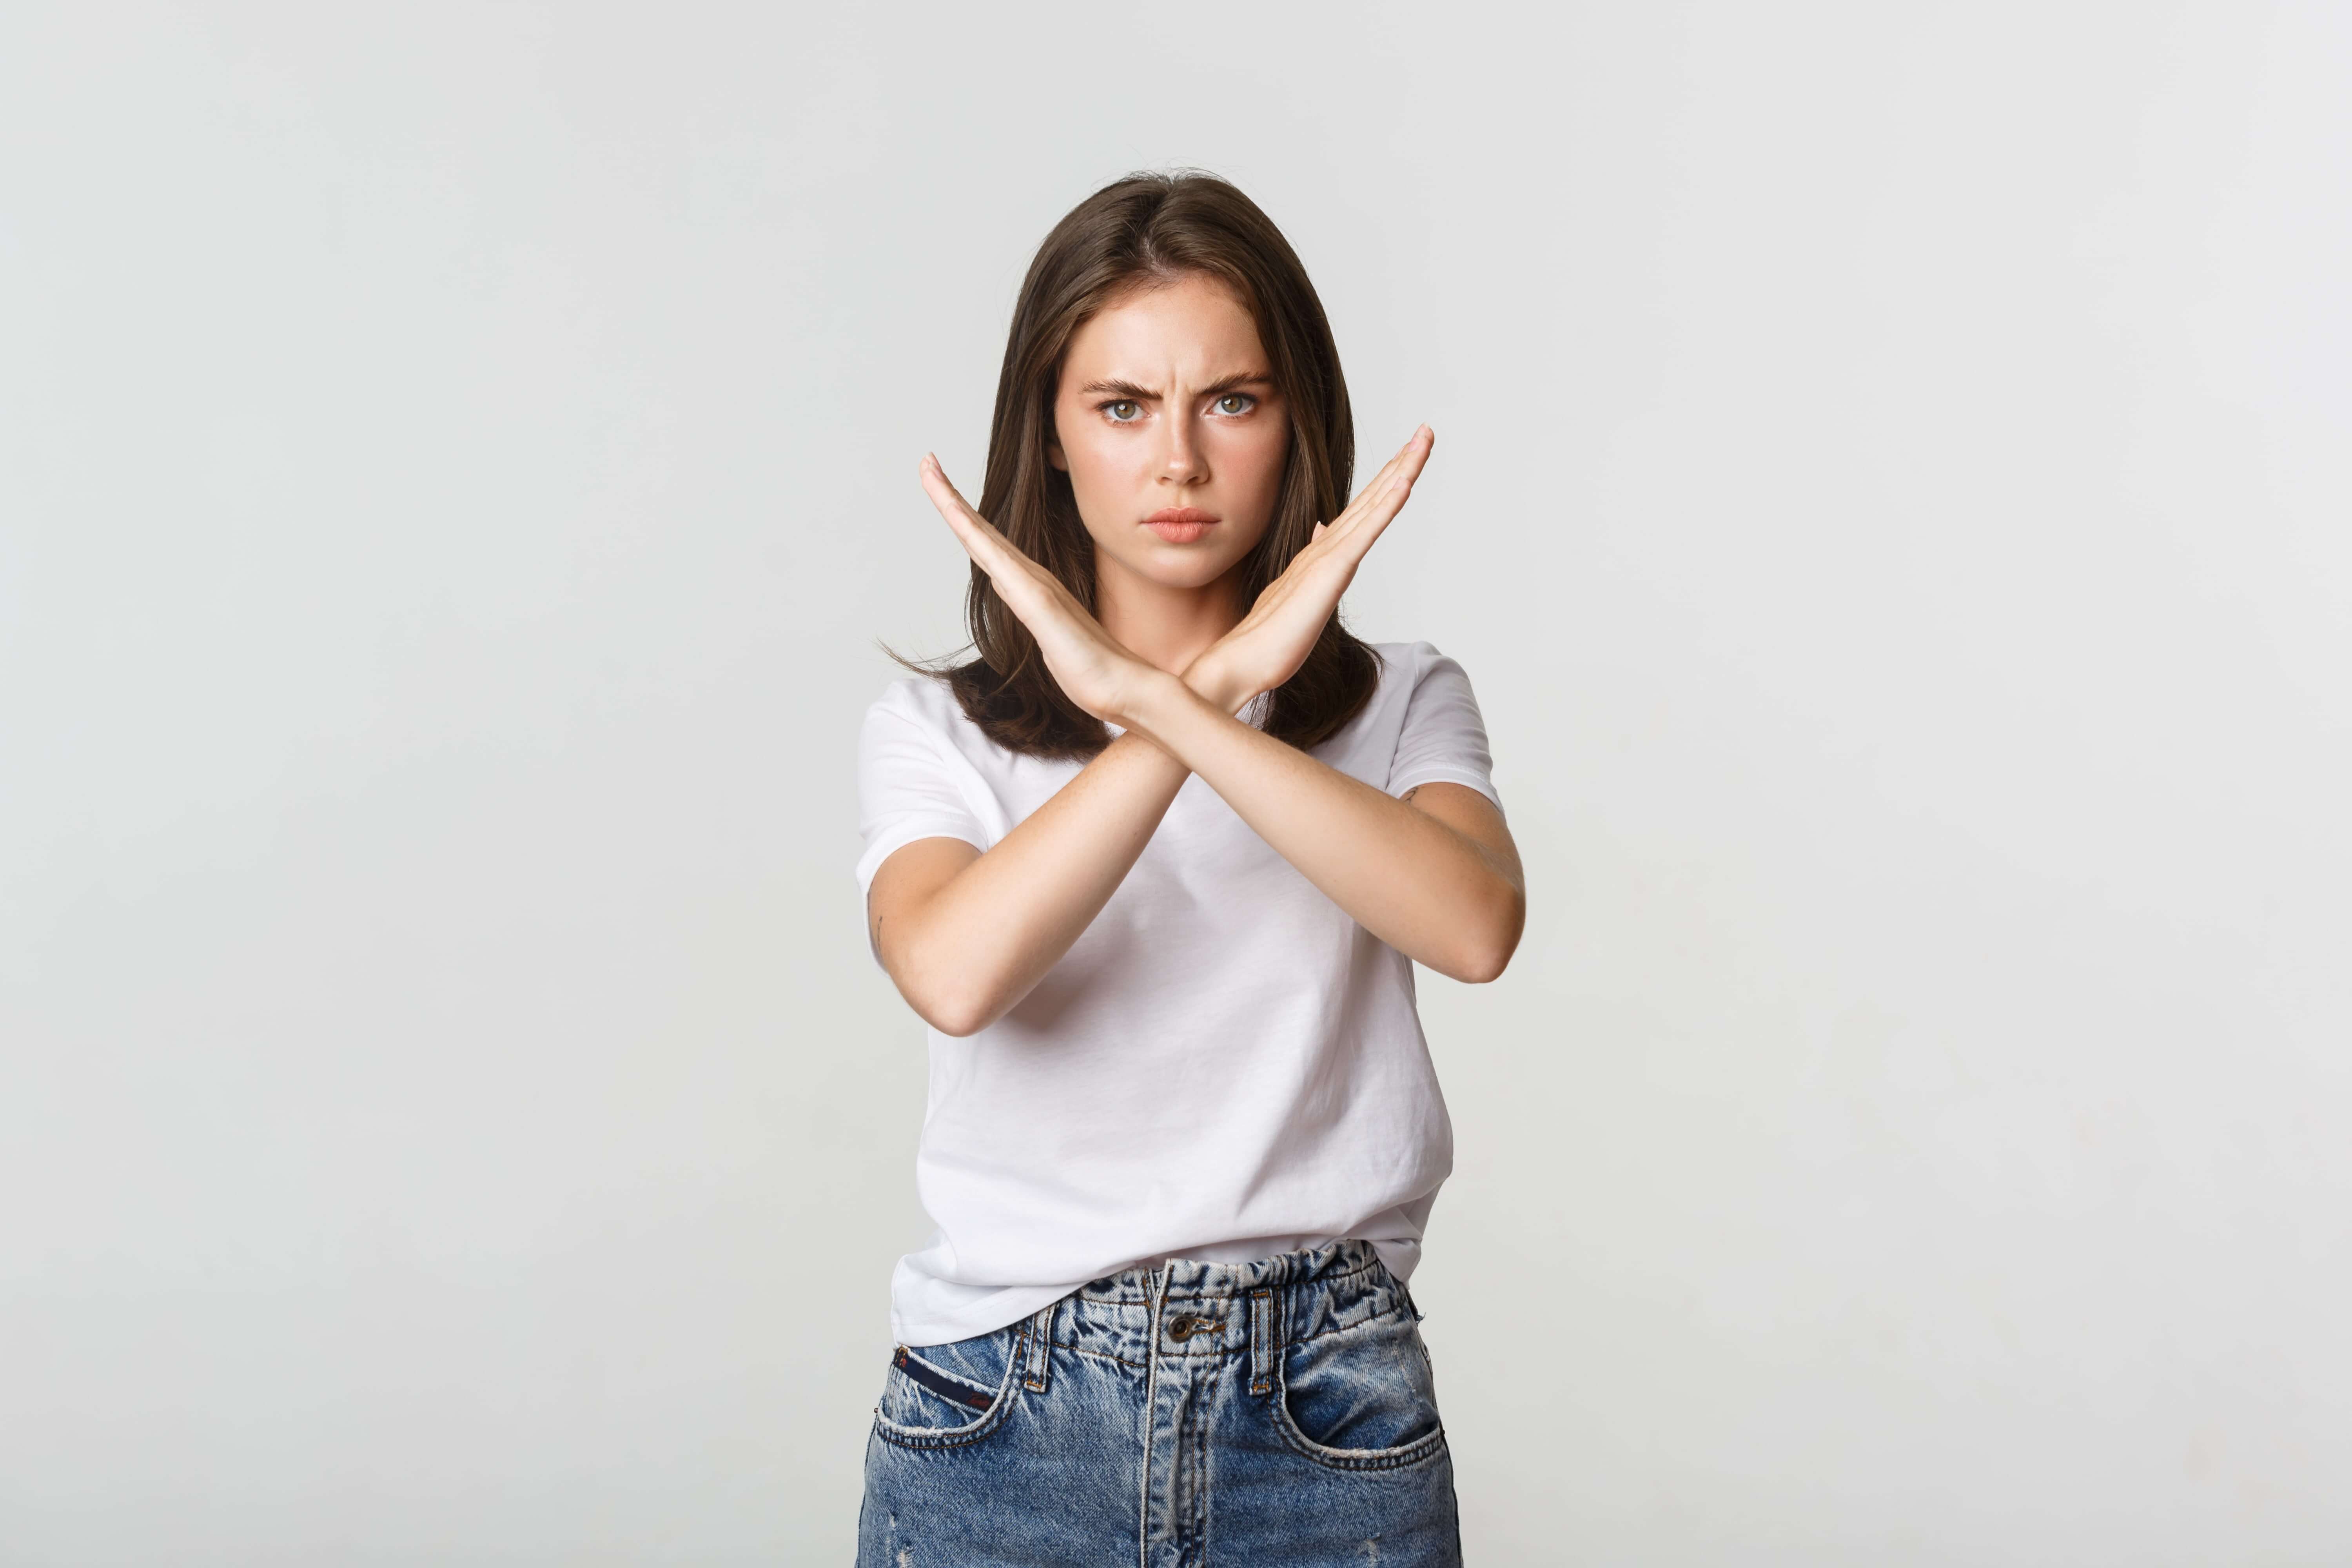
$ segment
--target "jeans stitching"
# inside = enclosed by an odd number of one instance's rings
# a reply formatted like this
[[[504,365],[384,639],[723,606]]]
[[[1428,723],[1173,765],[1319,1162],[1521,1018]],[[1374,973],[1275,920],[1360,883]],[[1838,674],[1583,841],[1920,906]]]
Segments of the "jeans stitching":
[[[1025,1322],[1008,1350],[1005,1371],[992,1405],[963,1427],[909,1428],[882,1417],[878,1403],[875,1410],[874,1432],[883,1440],[904,1449],[937,1449],[964,1447],[986,1437],[1002,1426],[1015,1399],[1021,1357],[1025,1346],[1027,1326]],[[902,1373],[894,1363],[886,1375]]]
[[[1277,1352],[1276,1359],[1276,1385],[1270,1405],[1275,1426],[1286,1444],[1314,1462],[1334,1468],[1359,1470],[1395,1468],[1424,1461],[1446,1447],[1446,1436],[1441,1415],[1433,1430],[1402,1446],[1381,1449],[1342,1449],[1316,1442],[1297,1427],[1287,1408],[1287,1353]],[[1328,1332],[1297,1343],[1311,1343],[1314,1339],[1328,1337]],[[1360,1328],[1380,1320],[1376,1318],[1349,1327]]]

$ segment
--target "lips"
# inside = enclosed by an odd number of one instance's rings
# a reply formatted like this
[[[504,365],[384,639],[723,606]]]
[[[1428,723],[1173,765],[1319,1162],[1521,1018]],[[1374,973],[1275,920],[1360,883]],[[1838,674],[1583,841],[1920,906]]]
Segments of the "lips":
[[[1143,520],[1143,526],[1150,527],[1162,541],[1172,543],[1187,543],[1196,542],[1219,520],[1215,515],[1195,508],[1184,507],[1164,509]]]

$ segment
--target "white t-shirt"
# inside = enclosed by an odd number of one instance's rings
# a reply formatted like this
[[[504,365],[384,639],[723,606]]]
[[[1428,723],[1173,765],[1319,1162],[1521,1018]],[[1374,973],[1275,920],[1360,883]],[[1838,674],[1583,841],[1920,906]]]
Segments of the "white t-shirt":
[[[1200,776],[1191,775],[1106,907],[1022,1003],[987,1028],[962,1038],[929,1032],[928,1104],[916,1161],[919,1196],[937,1229],[929,1246],[899,1260],[891,1289],[893,1338],[911,1347],[950,1342],[1002,1328],[1097,1278],[1172,1256],[1238,1263],[1354,1236],[1370,1242],[1400,1280],[1412,1273],[1434,1194],[1452,1166],[1451,1127],[1417,1016],[1412,963],[1365,930],[1256,835]],[[1076,774],[1083,763],[1043,761],[1001,749],[964,716],[943,682],[911,675],[892,683],[866,711],[857,754],[863,852],[855,867],[861,900],[885,858],[912,840],[944,835],[988,849]],[[1482,717],[1463,668],[1426,642],[1373,644],[1383,666],[1375,699],[1310,755],[1391,795],[1439,780],[1475,787],[1499,805]],[[1262,723],[1264,698],[1242,716]]]

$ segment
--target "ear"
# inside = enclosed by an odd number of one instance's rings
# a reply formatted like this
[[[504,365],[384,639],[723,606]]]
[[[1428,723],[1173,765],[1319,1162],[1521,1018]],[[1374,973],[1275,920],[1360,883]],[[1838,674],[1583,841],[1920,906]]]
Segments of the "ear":
[[[1045,440],[1045,451],[1050,464],[1057,469],[1067,473],[1069,467],[1066,454],[1059,441],[1057,433],[1050,426]]]

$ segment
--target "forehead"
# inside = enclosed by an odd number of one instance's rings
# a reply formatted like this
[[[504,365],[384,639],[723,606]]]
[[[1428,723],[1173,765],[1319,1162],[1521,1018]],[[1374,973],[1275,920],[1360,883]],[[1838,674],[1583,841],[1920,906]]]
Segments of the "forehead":
[[[1255,321],[1238,296],[1222,280],[1190,272],[1171,282],[1136,289],[1118,296],[1082,325],[1072,337],[1065,362],[1064,382],[1068,385],[1104,376],[1138,380],[1172,376],[1181,381],[1213,381],[1237,374],[1265,371],[1268,363]]]

